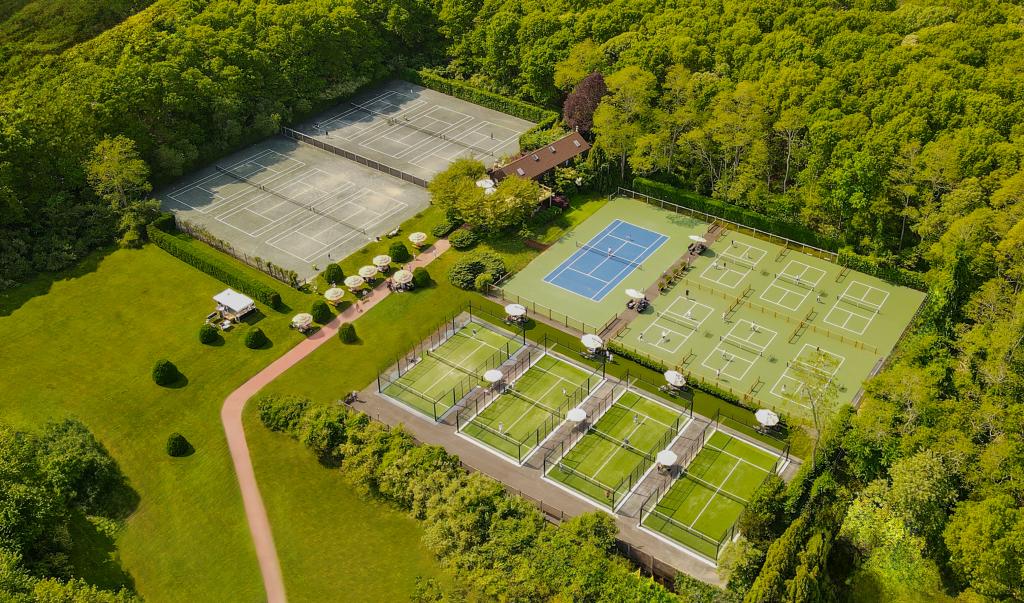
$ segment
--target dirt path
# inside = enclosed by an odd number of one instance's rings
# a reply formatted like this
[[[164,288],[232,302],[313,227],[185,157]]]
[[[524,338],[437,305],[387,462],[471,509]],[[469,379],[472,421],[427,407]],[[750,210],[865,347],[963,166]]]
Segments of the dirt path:
[[[227,397],[221,411],[221,418],[241,491],[247,519],[254,543],[268,601],[272,603],[284,603],[286,599],[284,582],[268,516],[258,486],[245,436],[242,416],[246,402],[262,388],[335,336],[341,323],[353,321],[391,293],[381,284],[363,299],[358,309],[353,304],[317,332],[301,342],[234,391]],[[447,240],[440,240],[430,249],[409,263],[409,269],[426,265],[449,248]]]

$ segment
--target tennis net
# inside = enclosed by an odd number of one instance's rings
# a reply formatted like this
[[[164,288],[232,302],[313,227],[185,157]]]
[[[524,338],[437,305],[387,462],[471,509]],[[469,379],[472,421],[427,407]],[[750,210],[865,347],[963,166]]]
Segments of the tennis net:
[[[532,405],[545,411],[552,415],[563,418],[565,414],[561,411],[550,407],[520,393],[511,388],[505,389],[505,391],[520,399],[524,400]]]
[[[435,352],[429,351],[427,353],[428,356],[436,359],[449,366],[453,368],[461,371],[471,376],[475,376],[471,370],[449,360],[443,356]]]
[[[498,430],[484,423],[477,417],[468,423],[463,427],[462,431],[466,431],[467,428],[472,427],[478,428],[507,442],[514,445],[518,448],[522,445],[522,442],[518,441],[505,433]]]
[[[717,548],[720,544],[720,542],[711,537],[680,522],[656,509],[652,509],[648,514],[648,519],[653,517],[675,528],[692,535],[710,544],[713,544]],[[664,531],[664,525],[658,531]]]
[[[814,285],[798,277],[787,274],[783,272],[784,273],[777,273],[776,277],[782,280],[809,290],[813,290]]]
[[[878,313],[880,310],[879,306],[869,304],[862,300],[844,295],[840,295],[839,299],[849,304],[874,313]]]
[[[761,355],[764,351],[764,348],[760,348],[748,342],[730,335],[724,335],[721,340],[729,343],[735,346],[755,354]]]
[[[350,102],[353,107],[360,110],[375,116],[383,118],[389,125],[395,125],[405,127],[428,135],[436,138],[462,146],[466,148],[491,157],[497,157],[491,150],[484,149],[447,136],[442,133],[426,129],[413,124],[404,116],[400,119],[386,114],[361,104]]]
[[[656,314],[659,318],[663,318],[680,326],[682,326],[694,331],[698,329],[698,323],[689,319],[684,316],[679,316],[678,314],[666,312],[660,312]]]
[[[576,242],[577,248],[592,252],[610,258],[642,270],[642,266],[639,262],[618,256],[613,253],[609,250],[601,250],[591,245],[578,242]]]
[[[686,478],[729,499],[739,504],[746,506],[749,502],[717,486],[712,485],[708,482],[689,473],[685,473]]]
[[[603,490],[607,498],[614,501],[615,488],[602,483],[594,478],[578,471],[559,461],[554,467],[567,475],[575,476]]]
[[[591,432],[605,439],[610,442],[614,443],[639,455],[646,459],[649,462],[653,463],[655,459],[650,453],[645,452],[634,446],[594,428],[591,428]]]
[[[258,189],[271,194],[285,201],[308,210],[313,213],[321,216],[326,217],[362,234],[368,236],[364,229],[357,227],[338,218],[332,214],[324,212],[309,204],[296,200],[260,183],[256,182],[249,178],[216,164],[215,167],[218,171]]]
[[[752,271],[756,269],[756,266],[751,262],[743,258],[735,256],[722,254],[719,259],[719,261],[727,265],[729,262],[737,264]]]

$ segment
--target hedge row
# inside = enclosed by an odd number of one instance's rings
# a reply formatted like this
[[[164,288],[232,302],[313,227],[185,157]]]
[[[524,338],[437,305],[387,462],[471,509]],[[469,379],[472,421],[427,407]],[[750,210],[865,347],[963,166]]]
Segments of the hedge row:
[[[561,125],[560,115],[553,112],[549,116],[521,134],[519,138],[519,145],[521,153],[526,153],[540,148],[552,143],[566,134],[565,130]]]
[[[151,224],[146,227],[149,240],[165,251],[197,269],[221,281],[231,287],[273,308],[280,308],[282,304],[281,296],[277,291],[247,275],[218,254],[212,250],[208,251],[198,246],[189,244]]]
[[[467,83],[442,77],[425,69],[417,70],[405,68],[400,73],[401,77],[416,84],[492,109],[530,121],[538,123],[548,121],[553,124],[560,116],[553,111],[475,87]]]
[[[841,249],[838,253],[838,263],[862,273],[874,276],[893,284],[904,286],[921,291],[928,291],[928,286],[921,274],[904,268],[889,266],[881,263],[877,258],[860,255],[848,249]]]

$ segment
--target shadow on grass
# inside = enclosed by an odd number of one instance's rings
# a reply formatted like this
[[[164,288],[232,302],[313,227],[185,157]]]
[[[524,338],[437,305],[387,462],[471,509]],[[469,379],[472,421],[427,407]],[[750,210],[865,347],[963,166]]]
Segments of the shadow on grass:
[[[183,374],[179,372],[175,379],[171,382],[167,384],[159,386],[168,389],[181,389],[186,387],[189,383],[188,377]]]
[[[44,273],[34,276],[25,282],[7,291],[0,292],[0,316],[8,316],[33,298],[47,294],[51,289],[54,283],[78,278],[94,272],[107,256],[117,250],[116,246],[95,251],[87,255],[83,259],[67,269],[55,272]]]
[[[125,588],[134,591],[135,585],[133,578],[122,568],[118,560],[114,537],[113,529],[105,527],[102,521],[93,524],[82,512],[75,512],[69,519],[69,533],[71,542],[68,557],[74,575],[99,588],[115,590]]]

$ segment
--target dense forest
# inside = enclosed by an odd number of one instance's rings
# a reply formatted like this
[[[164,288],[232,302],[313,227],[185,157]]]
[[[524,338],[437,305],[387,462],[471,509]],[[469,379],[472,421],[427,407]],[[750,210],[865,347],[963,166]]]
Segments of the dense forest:
[[[822,442],[820,456],[804,465],[796,488],[765,493],[723,566],[730,587],[716,598],[753,601],[898,600],[1011,600],[1024,598],[1024,296],[1024,9],[1019,2],[920,0],[789,1],[519,0],[299,0],[288,2],[162,0],[127,22],[25,70],[0,99],[0,289],[40,271],[65,267],[93,248],[120,239],[128,244],[152,207],[114,194],[95,177],[97,161],[113,155],[140,162],[135,195],[200,165],[405,65],[426,65],[489,90],[559,109],[571,91],[583,87],[598,94],[580,126],[596,143],[586,166],[602,185],[628,185],[636,175],[652,178],[813,229],[859,251],[923,272],[931,291],[926,311],[890,366],[872,381],[857,413],[839,413]]]

